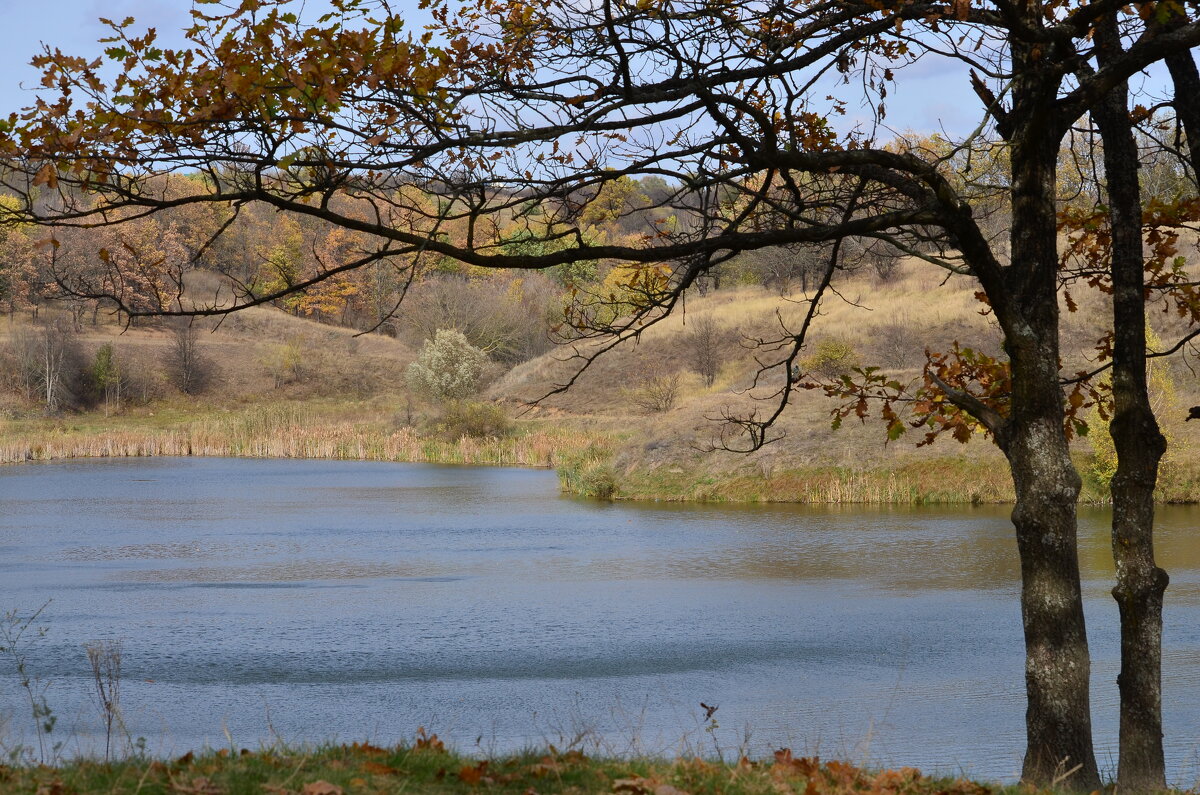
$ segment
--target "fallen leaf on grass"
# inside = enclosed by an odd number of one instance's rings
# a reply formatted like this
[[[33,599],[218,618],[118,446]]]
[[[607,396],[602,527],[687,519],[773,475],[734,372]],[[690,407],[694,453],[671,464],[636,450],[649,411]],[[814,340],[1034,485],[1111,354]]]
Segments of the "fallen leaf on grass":
[[[629,779],[619,779],[613,782],[613,792],[625,795],[689,795],[691,794],[668,784],[663,784],[653,779],[637,777]]]
[[[381,747],[375,746],[368,742],[359,743],[355,741],[350,747],[353,752],[364,755],[373,755],[371,756],[387,755],[389,751]]]
[[[826,763],[825,767],[831,778],[837,783],[848,788],[859,781],[862,775],[862,771],[852,765],[834,760]]]
[[[475,786],[485,781],[490,783],[490,779],[486,778],[486,773],[488,765],[488,760],[483,760],[478,765],[472,766],[464,766],[458,773],[458,778],[468,785]]]
[[[319,780],[306,784],[300,791],[301,795],[344,795],[343,789],[339,786],[323,780]]]
[[[682,758],[676,761],[677,770],[686,771],[707,775],[712,773],[714,769],[713,765],[698,757]]]
[[[419,726],[417,732],[415,746],[417,750],[427,750],[437,752],[443,752],[445,749],[444,743],[439,739],[437,734],[428,734],[423,726]]]
[[[180,795],[221,795],[222,789],[207,778],[203,777],[197,777],[189,781],[172,780],[171,785],[171,791]]]
[[[793,757],[791,750],[787,748],[783,748],[774,753],[775,762],[772,771],[783,771],[794,774],[810,777],[820,771],[820,762],[818,757],[807,757],[797,758]]]
[[[530,766],[528,770],[530,775],[536,778],[539,778],[551,773],[556,773],[561,769],[560,765],[550,757],[546,757],[541,761]]]
[[[897,793],[922,780],[922,775],[919,770],[909,767],[905,767],[898,770],[885,770],[875,776],[872,782],[873,788],[882,793]]]
[[[361,765],[361,769],[366,772],[377,775],[385,775],[392,776],[404,774],[402,770],[390,766],[379,762],[371,761],[366,761]]]

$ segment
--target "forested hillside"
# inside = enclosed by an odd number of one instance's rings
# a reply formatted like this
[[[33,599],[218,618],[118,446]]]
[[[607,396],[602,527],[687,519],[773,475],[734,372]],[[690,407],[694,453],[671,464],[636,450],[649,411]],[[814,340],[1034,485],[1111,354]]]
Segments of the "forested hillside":
[[[628,274],[601,261],[562,272],[483,271],[440,260],[402,283],[391,263],[377,263],[239,314],[195,319],[131,319],[99,300],[53,299],[53,275],[73,254],[72,239],[111,235],[108,257],[144,258],[147,278],[138,300],[188,306],[217,301],[232,290],[272,290],[272,279],[303,280],[328,264],[345,232],[300,226],[259,210],[239,212],[228,234],[206,249],[216,219],[163,229],[149,218],[136,241],[116,229],[67,231],[56,246],[35,240],[36,229],[8,232],[7,322],[0,325],[0,355],[4,361],[3,408],[10,434],[49,427],[76,429],[79,438],[179,426],[213,415],[287,404],[293,413],[262,428],[263,435],[298,434],[297,427],[341,420],[378,439],[401,432],[442,440],[518,436],[551,426],[565,430],[530,463],[561,466],[569,490],[624,497],[839,502],[1010,501],[1011,485],[995,447],[979,438],[963,446],[947,438],[926,449],[921,428],[889,443],[881,425],[848,419],[835,431],[831,412],[845,402],[816,387],[873,366],[907,383],[920,381],[928,352],[946,351],[958,344],[1000,357],[1000,335],[977,297],[976,281],[880,244],[844,251],[829,300],[794,378],[794,405],[779,422],[780,440],[748,454],[740,453],[722,418],[753,410],[777,392],[784,377],[771,344],[802,319],[828,248],[779,248],[744,254],[725,263],[678,312],[597,359],[563,392],[601,343],[574,333],[569,321],[582,308],[634,300]],[[1190,451],[1187,407],[1199,401],[1190,350],[1154,364],[1152,383],[1172,448],[1159,489],[1162,500],[1200,498],[1200,463]],[[405,376],[427,342],[451,328],[484,355],[481,370],[461,397],[431,394]],[[1090,290],[1064,307],[1064,373],[1088,368],[1108,328],[1106,296]],[[1075,444],[1091,500],[1103,501],[1113,462],[1111,448],[1094,407],[1089,418],[1101,431]],[[649,186],[628,182],[628,194],[590,215],[596,236],[635,235]],[[1152,318],[1161,338],[1177,336],[1183,323],[1167,313]],[[182,276],[188,260],[198,256],[211,266]]]
[[[280,213],[264,203],[184,204],[114,225],[43,228],[21,224],[0,230],[0,297],[9,319],[1,328],[2,408],[12,428],[77,427],[84,415],[137,424],[154,415],[156,432],[176,421],[263,405],[322,405],[319,413],[272,423],[261,434],[296,434],[294,425],[323,424],[335,415],[375,439],[406,432],[413,439],[373,454],[438,460],[441,453],[414,453],[419,439],[458,440],[497,438],[553,427],[562,431],[537,454],[493,461],[559,465],[567,490],[604,496],[833,502],[1008,501],[1013,490],[997,449],[977,441],[980,425],[924,450],[931,424],[928,407],[917,420],[902,403],[890,430],[855,420],[874,409],[851,394],[862,373],[919,386],[930,356],[1003,361],[1002,338],[974,279],[942,241],[879,236],[763,248],[728,257],[700,274],[679,311],[661,316],[650,310],[681,274],[666,265],[636,265],[598,258],[537,270],[480,268],[420,249],[392,255],[385,241],[313,217]],[[654,176],[616,179],[562,197],[555,217],[515,195],[491,197],[500,210],[482,212],[465,197],[457,210],[415,185],[392,186],[412,217],[388,220],[458,247],[535,257],[576,245],[635,247],[701,223],[700,195]],[[1097,152],[1078,143],[1060,153],[1058,196],[1063,242],[1063,377],[1094,368],[1109,356],[1111,311],[1105,288],[1088,269],[1096,237],[1087,219],[1099,200],[1087,175]],[[1001,251],[1010,229],[1006,150],[998,141],[957,148],[934,136],[898,138],[889,147],[946,160],[963,193],[974,197],[976,219]],[[1187,345],[1153,365],[1152,387],[1171,446],[1160,481],[1161,500],[1200,499],[1200,462],[1188,442],[1187,407],[1197,402],[1195,350]],[[1104,501],[1115,461],[1102,407],[1103,384],[1077,417],[1097,431],[1075,443],[1089,500]],[[1187,185],[1167,139],[1141,134],[1141,178],[1150,206],[1167,206]],[[771,444],[746,444],[736,420],[767,412],[785,391],[792,406],[775,421]],[[1168,223],[1153,234],[1161,255],[1190,268],[1196,241]],[[461,332],[466,348],[446,352],[423,381],[412,365],[443,331]],[[1168,311],[1152,314],[1151,349],[1187,334],[1187,318]],[[790,349],[827,271],[832,277],[800,356],[787,368]],[[371,205],[355,199],[351,186],[326,197],[343,217],[369,220]],[[161,175],[146,184],[163,199],[185,195],[200,176]],[[9,459],[35,455],[20,441],[7,452]],[[72,442],[63,451],[121,450]],[[1164,116],[1156,127],[1166,136],[1175,120]],[[437,378],[458,378],[453,390],[437,386]],[[355,455],[344,440],[324,447]],[[84,437],[110,432],[85,424]],[[198,317],[156,317],[162,313],[199,313]],[[287,169],[269,177],[286,183]]]

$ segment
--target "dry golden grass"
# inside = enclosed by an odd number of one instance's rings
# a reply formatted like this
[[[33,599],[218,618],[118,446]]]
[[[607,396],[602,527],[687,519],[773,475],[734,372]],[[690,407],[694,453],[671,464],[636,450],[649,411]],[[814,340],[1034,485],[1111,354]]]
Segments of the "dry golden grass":
[[[426,436],[413,427],[397,427],[391,412],[360,407],[331,405],[317,411],[300,404],[252,407],[222,416],[205,416],[160,427],[149,423],[146,418],[117,418],[102,426],[73,426],[42,422],[8,420],[0,428],[0,463],[90,457],[191,456],[225,456],[421,462],[453,464],[555,467],[563,455],[598,443],[597,433],[566,426],[525,423],[509,436],[447,440]]]
[[[327,326],[268,308],[250,308],[217,323],[210,320],[196,321],[204,332],[199,335],[200,352],[212,364],[212,385],[201,397],[206,405],[230,405],[267,398],[358,397],[394,393],[414,355],[413,351],[398,340],[376,334],[356,337],[351,330]],[[166,324],[158,323],[125,328],[111,323],[111,318],[101,315],[97,326],[85,321],[75,338],[89,358],[102,345],[111,343],[123,368],[147,395],[128,393],[130,402],[140,402],[146,397],[157,399],[174,395],[163,359],[174,341]],[[291,346],[299,355],[299,367],[282,378],[272,369],[283,348]],[[14,336],[29,323],[24,316],[0,322],[0,353]],[[42,309],[42,317],[56,315],[53,309]]]
[[[569,415],[591,415],[609,427],[628,430],[631,440],[615,455],[614,472],[619,495],[632,498],[836,502],[987,502],[1012,500],[1012,488],[1004,458],[989,441],[978,437],[965,446],[945,439],[929,449],[914,447],[924,434],[917,430],[887,445],[881,423],[848,421],[838,432],[830,428],[833,403],[818,392],[798,391],[776,428],[782,439],[749,456],[705,449],[720,435],[722,414],[771,411],[770,397],[782,385],[782,370],[769,371],[752,391],[756,360],[780,355],[752,347],[751,340],[783,337],[786,329],[796,329],[807,306],[799,294],[783,297],[758,287],[739,287],[688,300],[687,313],[668,318],[645,332],[639,342],[600,359],[570,391],[546,401],[547,409]],[[931,267],[911,262],[888,283],[863,274],[846,280],[824,306],[812,330],[809,352],[824,338],[850,343],[863,365],[878,366],[904,380],[918,377],[926,348],[946,351],[956,342],[999,355],[1001,337],[991,318],[981,314],[974,281],[962,276],[946,277]],[[1186,407],[1200,402],[1197,380],[1180,359],[1171,365],[1177,396],[1160,418],[1175,449],[1160,481],[1160,499],[1191,502],[1200,498],[1200,447],[1189,441],[1200,428],[1185,423]],[[1079,293],[1079,312],[1064,312],[1064,371],[1071,372],[1089,365],[1091,346],[1104,330],[1109,307],[1105,295]],[[493,398],[518,401],[536,398],[570,375],[572,364],[561,352],[517,367],[491,389]],[[730,333],[720,347],[721,363],[714,385],[708,388],[694,371],[687,349],[688,320],[707,314]],[[620,400],[621,390],[634,385],[643,374],[681,373],[680,401],[669,413],[645,414]],[[1107,488],[1090,475],[1092,446],[1082,439],[1075,444],[1078,464],[1085,478],[1085,501],[1105,502]],[[1170,325],[1170,318],[1154,317],[1155,327]]]
[[[269,309],[252,309],[230,317],[202,342],[219,369],[219,384],[195,402],[173,396],[156,373],[161,397],[141,412],[155,410],[159,416],[101,428],[97,423],[10,423],[0,429],[0,461],[87,455],[237,455],[554,465],[560,452],[591,451],[564,482],[616,487],[618,497],[835,502],[1005,501],[1012,498],[1005,462],[993,445],[980,437],[965,446],[943,440],[931,449],[916,449],[920,430],[885,445],[882,424],[849,422],[835,433],[830,426],[832,402],[817,391],[797,391],[775,429],[781,439],[748,456],[720,450],[722,415],[769,411],[784,376],[778,367],[755,378],[761,363],[782,357],[754,341],[786,338],[808,309],[802,294],[782,296],[759,287],[735,287],[688,299],[686,309],[647,329],[640,339],[597,360],[569,391],[528,406],[571,377],[580,363],[567,346],[504,372],[484,395],[533,422],[535,429],[510,438],[448,442],[346,406],[348,400],[385,402],[393,414],[414,404],[405,392],[403,372],[414,353],[399,341],[377,335],[358,336]],[[846,277],[821,309],[805,357],[824,339],[850,344],[860,364],[879,366],[903,380],[918,378],[926,349],[946,350],[956,342],[999,355],[1000,334],[975,297],[976,285],[969,277],[950,277],[923,263],[909,262],[887,283],[865,273]],[[1175,359],[1167,368],[1175,393],[1159,416],[1173,447],[1160,480],[1160,499],[1178,501],[1200,500],[1200,446],[1191,442],[1200,425],[1185,424],[1186,407],[1200,403],[1193,363]],[[1079,291],[1079,312],[1063,314],[1064,370],[1070,372],[1089,365],[1090,347],[1104,331],[1109,310],[1105,295]],[[84,340],[91,349],[112,341],[119,353],[152,371],[170,339],[165,329],[120,329],[85,327]],[[624,397],[651,375],[679,375],[679,399],[670,411],[647,414]],[[700,377],[688,339],[701,317],[711,318],[719,329],[717,375],[711,386]],[[1074,445],[1088,501],[1104,502],[1107,488],[1093,476],[1092,445],[1084,439]],[[296,345],[303,353],[301,371],[281,381],[269,363],[283,345]],[[290,402],[303,406],[292,419],[278,413],[260,422],[253,407]],[[1169,340],[1176,320],[1155,314],[1153,324]],[[9,400],[0,416],[31,415]],[[14,325],[0,322],[0,347]],[[236,419],[216,415],[213,409],[228,409]],[[320,408],[322,400],[333,400],[339,409]]]

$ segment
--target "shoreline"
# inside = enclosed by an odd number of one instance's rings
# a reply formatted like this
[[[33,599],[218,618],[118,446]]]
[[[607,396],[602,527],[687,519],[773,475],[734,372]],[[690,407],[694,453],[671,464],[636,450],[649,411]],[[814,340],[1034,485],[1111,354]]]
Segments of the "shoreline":
[[[621,461],[629,439],[586,420],[522,420],[503,436],[457,437],[405,423],[393,406],[373,404],[282,403],[209,410],[202,413],[172,409],[134,415],[12,419],[0,421],[0,464],[89,458],[188,457],[229,457],[396,462],[480,466],[509,466],[556,470],[562,493],[588,498],[623,501],[827,505],[958,505],[1013,504],[1011,478],[1004,464],[980,455],[911,456],[888,467],[821,463],[765,469],[744,459],[721,459],[715,472],[712,463],[678,461],[663,465],[626,464]],[[1200,504],[1200,474],[1177,468],[1163,474],[1156,504]],[[1107,486],[1090,474],[1087,455],[1079,453],[1075,463],[1083,478],[1080,505],[1110,505]]]
[[[957,506],[1012,505],[1015,501],[1003,492],[1004,487],[989,483],[987,495],[955,483],[927,490],[920,485],[922,479],[937,472],[946,459],[932,460],[928,466],[908,465],[899,470],[859,470],[835,466],[788,470],[753,483],[741,476],[690,486],[655,490],[646,478],[603,480],[598,491],[595,482],[579,483],[564,475],[563,451],[553,446],[553,436],[536,435],[532,438],[441,441],[415,437],[420,455],[392,454],[391,449],[410,447],[412,440],[403,436],[377,443],[344,443],[301,450],[268,442],[253,442],[235,449],[196,444],[185,432],[164,437],[94,437],[86,446],[74,447],[51,443],[32,447],[0,443],[0,465],[97,459],[177,457],[182,458],[224,458],[401,463],[455,466],[508,467],[556,471],[562,494],[583,498],[623,502],[714,504],[841,506]],[[1086,482],[1078,504],[1097,507],[1111,506],[1111,500],[1101,496],[1098,486]],[[1200,499],[1156,499],[1156,505],[1199,505]],[[991,475],[994,470],[979,466],[978,473]]]
[[[452,440],[401,423],[387,407],[356,407],[348,412],[337,406],[282,405],[214,411],[200,416],[168,412],[135,416],[9,420],[0,425],[0,464],[73,459],[171,456],[186,457],[231,457],[330,460],[350,460],[553,468],[562,452],[594,442],[591,435],[567,428],[526,427],[522,433],[484,437],[463,436]]]

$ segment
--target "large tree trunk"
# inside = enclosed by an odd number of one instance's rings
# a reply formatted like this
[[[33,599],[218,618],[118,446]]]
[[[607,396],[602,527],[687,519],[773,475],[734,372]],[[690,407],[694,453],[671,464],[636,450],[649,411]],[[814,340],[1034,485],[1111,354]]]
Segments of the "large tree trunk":
[[[1175,87],[1175,98],[1174,105],[1178,118],[1183,122],[1185,135],[1187,140],[1187,154],[1190,159],[1194,176],[1200,182],[1200,74],[1190,51],[1184,51],[1167,57],[1166,61]]]
[[[1003,445],[1012,470],[1017,501],[1012,514],[1020,557],[1022,576],[1021,607],[1026,648],[1027,746],[1022,775],[1024,781],[1042,786],[1057,782],[1072,789],[1090,791],[1100,786],[1093,750],[1089,695],[1090,659],[1083,612],[1077,551],[1077,501],[1081,481],[1072,464],[1062,426],[1062,409],[1023,412],[1008,425]],[[1042,391],[1045,405],[1062,399],[1057,383],[1057,357],[1051,328],[1041,340],[1036,329],[1013,348],[1014,391]]]
[[[1165,60],[1174,85],[1174,97],[1173,104],[1176,115],[1183,125],[1187,146],[1186,155],[1190,162],[1193,177],[1200,182],[1200,74],[1190,49],[1166,56]],[[1186,23],[1186,16],[1176,11],[1164,26],[1168,29],[1174,29]]]
[[[1118,581],[1112,592],[1119,606],[1121,629],[1119,784],[1121,790],[1144,792],[1166,789],[1161,712],[1161,647],[1163,595],[1169,578],[1155,563],[1153,549],[1154,492],[1160,459],[1167,448],[1150,404],[1147,383],[1143,251],[1141,229],[1141,204],[1137,173],[1138,152],[1129,117],[1127,87],[1122,83],[1093,112],[1102,136],[1112,239],[1111,271],[1113,286],[1114,355],[1112,377],[1114,414],[1110,427],[1118,464],[1111,486],[1113,504],[1112,543]],[[1111,18],[1096,31],[1102,62],[1119,54],[1120,45],[1115,20]]]
[[[1089,699],[1090,659],[1083,612],[1077,551],[1077,502],[1081,481],[1070,459],[1063,423],[1063,396],[1059,381],[1059,354],[1057,284],[1057,235],[1054,194],[1058,140],[1043,113],[1047,85],[1038,80],[1037,54],[1015,46],[1014,60],[1029,60],[1015,85],[1013,117],[1021,120],[1012,137],[1013,201],[1012,265],[1005,272],[1008,300],[993,306],[1005,332],[1013,382],[1012,410],[997,439],[1011,466],[1017,500],[1013,515],[1022,570],[1022,614],[1026,647],[1027,745],[1022,779],[1035,785],[1057,784],[1081,791],[1100,787],[1093,749]]]

